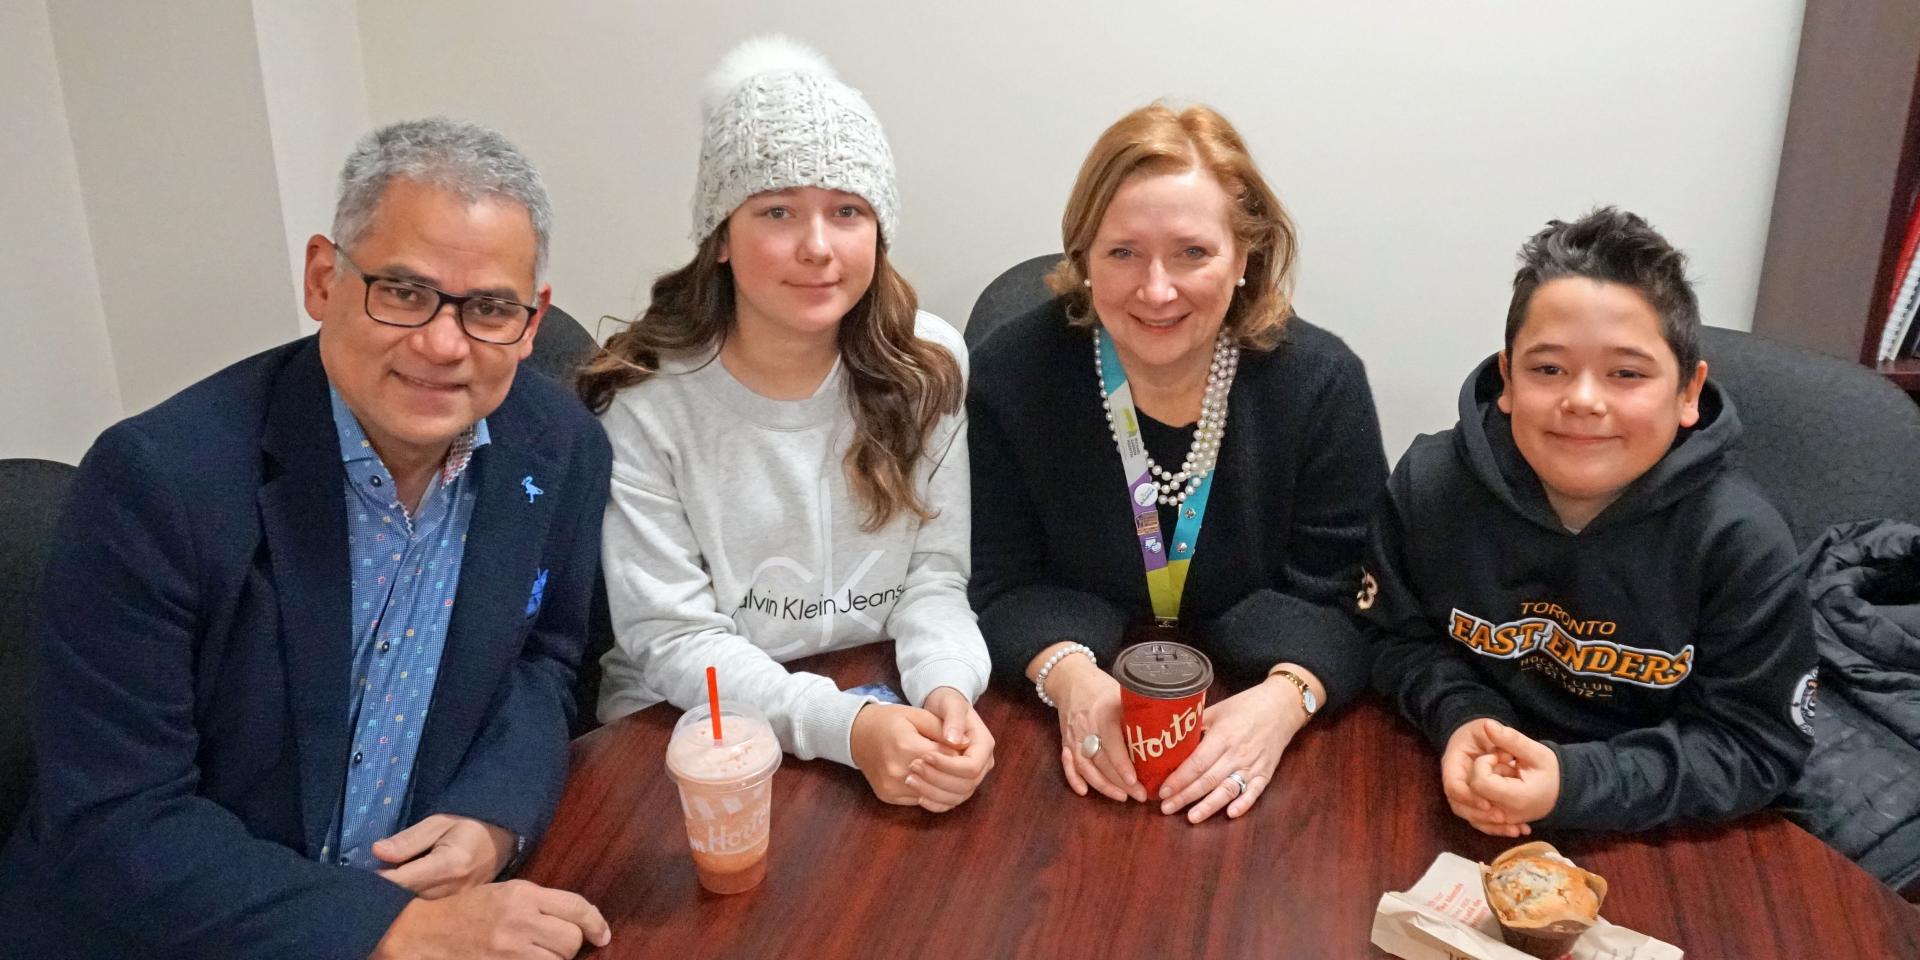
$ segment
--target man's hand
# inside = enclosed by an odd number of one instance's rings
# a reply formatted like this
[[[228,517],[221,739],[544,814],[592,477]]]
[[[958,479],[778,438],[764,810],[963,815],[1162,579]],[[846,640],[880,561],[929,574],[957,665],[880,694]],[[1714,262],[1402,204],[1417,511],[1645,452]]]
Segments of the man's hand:
[[[374,950],[370,960],[564,960],[576,956],[584,941],[603,947],[610,943],[610,929],[599,911],[579,895],[518,880],[480,886],[437,900],[416,899],[403,909]]]
[[[505,866],[515,847],[514,836],[507,830],[472,818],[436,813],[390,837],[374,842],[371,852],[382,861],[396,866],[378,871],[379,875],[416,893],[422,899],[436,899],[471,889],[493,880]]]

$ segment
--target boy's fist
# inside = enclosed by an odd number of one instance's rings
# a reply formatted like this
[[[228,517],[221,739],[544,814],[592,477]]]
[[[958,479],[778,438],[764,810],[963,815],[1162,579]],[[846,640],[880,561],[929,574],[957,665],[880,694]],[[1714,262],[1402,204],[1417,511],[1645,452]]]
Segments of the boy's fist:
[[[1560,788],[1560,772],[1557,755],[1552,749],[1512,728],[1496,722],[1491,724],[1489,731],[1496,753],[1492,756],[1482,756],[1475,759],[1470,784],[1472,791],[1523,822],[1532,822],[1545,817],[1556,805]],[[1511,758],[1511,763],[1501,764],[1496,757],[1502,753]]]
[[[1442,758],[1442,785],[1452,811],[1481,832],[1513,838],[1531,833],[1528,824],[1552,810],[1559,793],[1558,757],[1548,747],[1491,718],[1480,718],[1462,725],[1450,737]]]

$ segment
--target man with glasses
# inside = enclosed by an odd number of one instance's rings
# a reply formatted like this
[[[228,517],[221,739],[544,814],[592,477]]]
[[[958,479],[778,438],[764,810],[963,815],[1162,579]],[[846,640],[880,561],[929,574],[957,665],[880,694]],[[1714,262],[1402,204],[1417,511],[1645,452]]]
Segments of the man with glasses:
[[[434,119],[391,125],[364,138],[346,163],[332,235],[308,242],[303,297],[319,334],[240,362],[103,434],[80,468],[47,571],[34,643],[32,730],[38,770],[34,799],[0,862],[0,954],[27,956],[412,957],[565,957],[610,937],[604,918],[580,896],[519,881],[499,882],[544,830],[565,780],[573,677],[581,655],[610,465],[600,427],[564,388],[536,374],[516,377],[551,297],[543,276],[551,215],[543,185],[523,156],[496,133],[469,124]]]

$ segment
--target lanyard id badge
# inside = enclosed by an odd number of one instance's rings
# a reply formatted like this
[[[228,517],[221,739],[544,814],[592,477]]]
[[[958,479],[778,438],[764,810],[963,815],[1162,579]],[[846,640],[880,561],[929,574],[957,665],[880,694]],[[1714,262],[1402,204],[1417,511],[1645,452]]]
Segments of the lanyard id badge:
[[[1202,524],[1215,471],[1209,471],[1180,507],[1171,547],[1163,535],[1158,511],[1159,487],[1151,475],[1130,385],[1111,338],[1098,328],[1093,332],[1101,359],[1101,387],[1112,415],[1116,445],[1121,459],[1129,503],[1156,622],[1168,626],[1177,621],[1182,595]]]

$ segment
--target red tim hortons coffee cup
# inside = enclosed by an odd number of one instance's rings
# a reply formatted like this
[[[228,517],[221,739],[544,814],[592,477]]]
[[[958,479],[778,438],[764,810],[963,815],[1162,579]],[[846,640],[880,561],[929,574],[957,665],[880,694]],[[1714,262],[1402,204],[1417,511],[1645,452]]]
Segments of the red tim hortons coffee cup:
[[[1193,750],[1201,738],[1206,692],[1214,679],[1210,661],[1199,649],[1173,640],[1146,640],[1120,651],[1111,669],[1121,686],[1122,728],[1132,766],[1150,798],[1155,798],[1162,783]]]

